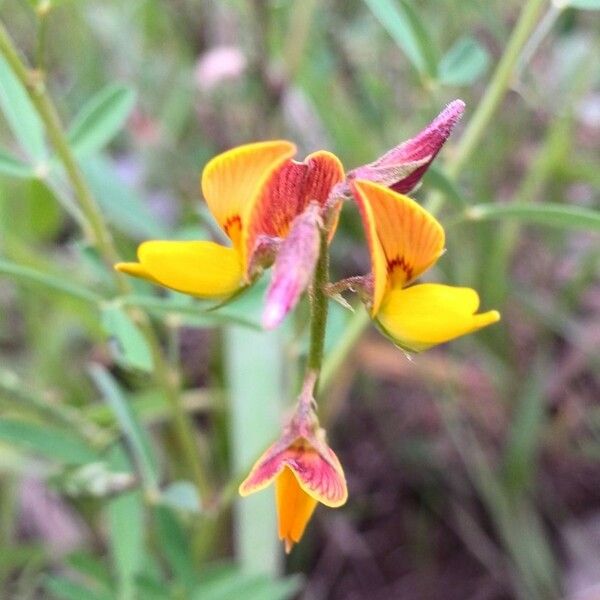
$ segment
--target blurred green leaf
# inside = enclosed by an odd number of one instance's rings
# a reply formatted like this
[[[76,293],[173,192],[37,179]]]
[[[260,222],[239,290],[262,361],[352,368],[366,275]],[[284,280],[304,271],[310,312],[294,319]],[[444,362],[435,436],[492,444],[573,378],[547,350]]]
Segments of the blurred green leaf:
[[[196,487],[191,481],[175,481],[161,491],[160,501],[161,503],[174,509],[195,513],[201,512],[201,501]]]
[[[112,84],[107,86],[90,99],[75,118],[68,132],[68,136],[72,149],[79,159],[85,158],[103,148],[121,130],[135,103],[135,92],[124,85]]]
[[[0,274],[8,276],[24,284],[45,287],[88,302],[97,303],[101,302],[102,298],[86,288],[78,285],[62,277],[55,276],[41,271],[0,258]]]
[[[544,422],[546,418],[545,413],[544,392],[542,382],[547,380],[547,372],[540,360],[538,360],[525,381],[523,388],[515,404],[515,410],[504,454],[504,475],[507,488],[515,494],[523,493],[531,484],[536,471],[536,456],[539,446]]]
[[[48,575],[45,579],[44,586],[46,591],[54,597],[61,600],[114,600],[114,596],[108,593],[96,591],[89,587],[61,576],[55,575]]]
[[[0,56],[0,107],[15,137],[19,142],[24,151],[37,162],[45,161],[47,155],[43,125],[26,91],[14,74],[5,59]]]
[[[469,85],[485,73],[489,65],[489,54],[486,49],[482,47],[478,41],[471,37],[466,36],[459,39],[442,58],[439,64],[439,78],[442,84],[458,86]]]
[[[123,367],[139,369],[148,372],[152,371],[153,365],[152,353],[145,338],[131,318],[122,307],[114,303],[108,303],[103,306],[101,313],[102,326],[111,340],[110,347],[116,361]]]
[[[437,57],[434,50],[435,46],[411,4],[405,0],[365,0],[365,2],[375,16],[397,44],[404,52],[417,71],[421,74],[425,74],[432,78],[437,76]]]
[[[184,530],[176,514],[167,507],[158,506],[155,511],[159,546],[162,554],[166,557],[170,568],[177,581],[185,586],[188,595],[197,582],[196,571],[189,537]]]
[[[0,174],[2,174],[14,177],[25,178],[31,178],[35,175],[34,170],[31,166],[23,162],[18,158],[13,156],[0,148]]]
[[[98,202],[110,221],[118,228],[128,234],[137,238],[152,238],[159,239],[168,237],[168,232],[152,214],[148,209],[138,194],[121,180],[113,165],[106,158],[94,157],[82,161],[82,168],[89,184]]]
[[[67,464],[82,464],[99,460],[99,457],[93,449],[80,438],[67,431],[43,424],[23,421],[11,418],[1,418],[0,423],[0,441],[5,442],[47,458]]]
[[[600,231],[600,212],[583,207],[558,204],[539,204],[523,203],[493,204],[479,204],[468,209],[465,214],[468,219],[475,221],[506,219],[512,219],[522,222],[558,227],[568,229],[578,229],[594,231]]]
[[[600,10],[600,0],[567,0],[567,6],[578,9],[593,10]]]
[[[246,600],[286,600],[298,592],[300,582],[298,578],[294,577],[278,580],[274,580],[265,575],[248,573],[231,567],[223,567],[212,573],[207,573],[202,582],[195,590],[191,600],[230,600],[234,598],[242,598]]]
[[[145,544],[144,510],[143,495],[141,491],[136,490],[119,495],[112,499],[105,505],[109,532],[109,544],[113,575],[117,589],[114,597],[120,600],[139,600],[136,591],[136,578],[142,574],[144,566],[148,561]],[[114,445],[107,458],[113,471],[131,471],[131,462],[127,453],[122,445]]]
[[[135,580],[140,570],[144,560],[144,530],[142,494],[138,491],[124,494],[110,501],[108,505],[108,518],[110,534],[110,543],[113,565],[118,577],[119,585],[117,597],[121,600],[135,600],[137,597],[135,589]]]
[[[137,469],[148,491],[157,492],[158,470],[152,447],[145,431],[140,425],[127,399],[118,384],[109,372],[98,364],[92,364],[89,369],[91,376],[106,401],[113,411],[134,458]]]

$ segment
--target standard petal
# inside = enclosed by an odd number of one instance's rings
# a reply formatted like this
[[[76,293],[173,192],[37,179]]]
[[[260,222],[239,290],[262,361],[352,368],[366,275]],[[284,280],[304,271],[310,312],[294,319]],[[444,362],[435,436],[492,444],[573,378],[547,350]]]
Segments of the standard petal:
[[[247,225],[246,219],[247,211],[253,203],[263,184],[274,170],[295,154],[296,149],[293,143],[285,141],[267,141],[236,147],[217,156],[208,162],[202,173],[201,184],[202,191],[210,210],[222,228],[242,254],[242,263],[245,264],[245,255],[241,247],[242,232]]]
[[[290,160],[274,171],[258,196],[249,216],[249,224],[245,237],[245,245],[248,257],[253,252],[258,236],[263,235],[285,238],[295,217],[303,213],[310,202],[315,201],[321,205],[325,204],[334,185],[342,181],[344,177],[343,166],[336,156],[326,150],[312,153],[301,163]],[[334,219],[333,233],[337,219]]]
[[[278,519],[278,528],[279,538],[284,542],[286,553],[290,552],[294,543],[299,542],[310,519],[317,505],[317,500],[303,490],[298,483],[297,479],[289,468],[284,468],[276,480],[276,499]]]
[[[374,291],[372,315],[377,314],[382,298],[388,286],[400,288],[419,276],[435,262],[444,251],[444,230],[437,220],[413,200],[376,183],[360,180],[350,183],[362,216],[370,250],[374,277]]]
[[[479,314],[475,314],[479,306],[479,298],[477,292],[470,288],[455,287],[438,284],[421,284],[402,289],[392,289],[385,297],[376,319],[382,327],[401,347],[415,351],[421,351],[433,346],[475,331],[501,319],[499,313],[494,310]]]
[[[215,298],[227,296],[235,292],[242,284],[242,271],[239,254],[235,249],[225,247],[209,241],[150,241],[141,244],[138,250],[139,267],[134,263],[120,263],[117,268],[132,275],[145,278],[175,290],[203,298]]]

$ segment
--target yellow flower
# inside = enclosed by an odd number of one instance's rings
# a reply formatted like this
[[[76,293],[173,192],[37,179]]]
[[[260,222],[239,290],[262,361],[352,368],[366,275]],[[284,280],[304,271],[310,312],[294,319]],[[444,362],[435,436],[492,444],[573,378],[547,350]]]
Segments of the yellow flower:
[[[297,414],[286,429],[282,437],[261,456],[239,488],[240,495],[245,496],[264,489],[275,480],[275,486],[279,537],[284,543],[285,549],[288,554],[295,543],[299,542],[318,502],[332,508],[340,507],[346,502],[348,494],[343,469],[336,455],[326,443],[324,430],[319,428],[313,415],[304,420]]]
[[[210,241],[146,241],[138,247],[138,262],[119,263],[114,267],[120,271],[200,298],[216,298],[229,296],[254,279],[252,259],[256,250],[264,239],[282,239],[286,237],[294,219],[305,210],[311,201],[324,205],[333,186],[343,179],[343,169],[338,159],[329,152],[323,151],[312,153],[301,163],[291,160],[296,151],[295,145],[286,141],[270,141],[250,144],[234,148],[215,157],[206,165],[201,178],[202,191],[211,212],[231,243],[230,248]]]
[[[385,332],[400,346],[408,350],[419,351],[475,331],[499,320],[500,314],[494,310],[478,314],[479,297],[474,289],[430,283],[409,285],[435,263],[444,251],[444,230],[437,220],[412,199],[379,184],[364,180],[355,180],[351,185],[361,213],[371,257],[372,269],[372,286],[371,315]]]

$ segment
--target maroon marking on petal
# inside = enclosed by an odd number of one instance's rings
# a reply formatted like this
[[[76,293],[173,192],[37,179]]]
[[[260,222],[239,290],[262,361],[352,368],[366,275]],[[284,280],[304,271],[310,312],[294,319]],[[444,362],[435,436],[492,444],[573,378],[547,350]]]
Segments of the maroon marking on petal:
[[[387,266],[388,274],[392,275],[393,271],[396,269],[401,269],[404,273],[406,277],[406,281],[410,281],[413,276],[413,269],[407,262],[403,256],[397,256],[392,259],[387,261]]]

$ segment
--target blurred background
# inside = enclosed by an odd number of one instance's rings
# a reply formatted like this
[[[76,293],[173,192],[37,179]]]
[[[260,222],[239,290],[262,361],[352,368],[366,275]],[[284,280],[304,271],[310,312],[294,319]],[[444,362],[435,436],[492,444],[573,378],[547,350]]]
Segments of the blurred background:
[[[10,599],[334,599],[600,599],[600,68],[600,3],[594,0],[549,1],[373,0],[291,1],[1,0],[0,91],[0,597]],[[298,389],[298,374],[305,353],[307,308],[303,304],[278,333],[259,331],[263,284],[221,309],[135,281],[131,290],[118,289],[101,248],[88,237],[80,198],[91,197],[111,231],[120,257],[130,260],[142,239],[218,239],[219,233],[198,192],[199,173],[210,156],[237,144],[274,137],[294,140],[302,156],[321,147],[335,152],[348,170],[371,160],[419,131],[454,97],[466,101],[466,115],[415,195],[446,227],[447,252],[430,275],[432,280],[477,288],[484,308],[501,310],[501,324],[409,359],[368,324],[360,305],[354,313],[332,304],[319,411],[348,478],[350,500],[341,510],[318,509],[302,541],[285,560],[276,535],[272,490],[238,503],[236,485],[258,455],[275,438]],[[369,261],[356,208],[348,203],[332,248],[332,279],[368,272]],[[47,130],[54,108],[59,117],[58,132]]]

